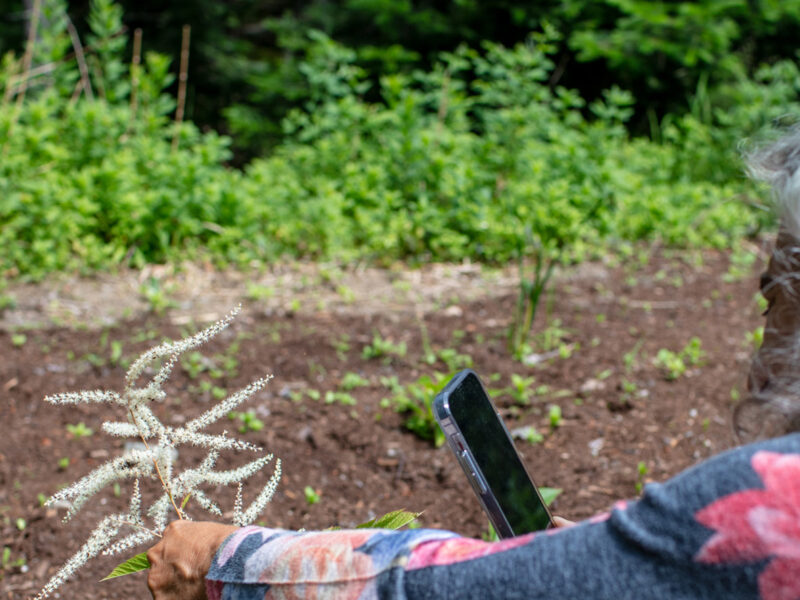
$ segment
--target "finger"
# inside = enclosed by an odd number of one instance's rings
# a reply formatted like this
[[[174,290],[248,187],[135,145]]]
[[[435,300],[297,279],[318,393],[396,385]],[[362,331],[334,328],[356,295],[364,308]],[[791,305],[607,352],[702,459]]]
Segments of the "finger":
[[[164,552],[164,544],[163,540],[162,540],[148,550],[146,554],[148,560],[151,566],[159,563],[162,559]]]
[[[179,597],[180,586],[176,584],[174,576],[169,573],[163,568],[151,569],[148,574],[147,585],[152,595],[154,600],[173,600]]]
[[[146,555],[150,565],[148,570],[147,585],[156,600],[166,600],[162,593],[165,585],[169,582],[170,576],[168,572],[168,566],[163,559],[164,551],[164,543],[163,540],[148,550]]]
[[[158,596],[161,585],[162,580],[159,574],[157,574],[155,570],[151,568],[148,573],[147,580],[147,584],[148,588],[152,595],[154,599],[158,600],[157,596]]]
[[[574,526],[577,523],[558,516],[553,516],[553,523],[556,528],[566,528]]]

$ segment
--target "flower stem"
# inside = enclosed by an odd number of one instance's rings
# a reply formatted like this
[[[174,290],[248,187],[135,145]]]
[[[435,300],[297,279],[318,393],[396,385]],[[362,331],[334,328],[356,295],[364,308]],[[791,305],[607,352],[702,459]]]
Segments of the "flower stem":
[[[184,520],[181,511],[176,504],[170,489],[163,477],[155,457],[150,453],[152,462],[153,462],[156,472],[162,485],[168,496],[170,501],[174,508],[180,520]],[[145,437],[142,433],[132,409],[129,406],[129,413],[135,426],[139,432],[140,437],[146,449],[150,452],[150,449]]]

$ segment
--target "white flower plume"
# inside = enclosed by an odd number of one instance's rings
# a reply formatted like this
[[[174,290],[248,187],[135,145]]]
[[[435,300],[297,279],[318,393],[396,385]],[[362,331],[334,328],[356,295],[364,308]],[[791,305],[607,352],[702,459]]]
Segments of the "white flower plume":
[[[127,480],[133,480],[128,513],[110,515],[101,519],[81,549],[67,561],[38,594],[35,600],[46,598],[89,560],[100,554],[114,554],[152,540],[162,532],[170,519],[170,510],[180,518],[188,519],[184,505],[188,501],[216,516],[223,515],[220,506],[201,488],[237,484],[234,524],[241,525],[252,523],[274,495],[281,473],[281,462],[276,459],[272,475],[248,508],[242,509],[241,489],[242,482],[260,471],[274,459],[271,454],[261,456],[241,466],[227,470],[214,471],[221,450],[262,452],[261,448],[251,443],[228,436],[226,432],[215,434],[201,431],[229,413],[266,386],[272,376],[263,377],[227,397],[181,427],[165,426],[151,408],[151,403],[166,398],[163,387],[182,353],[201,345],[230,325],[239,311],[239,306],[226,317],[194,335],[180,341],[163,343],[147,351],[134,361],[126,373],[124,392],[98,390],[64,393],[46,397],[46,401],[56,404],[105,403],[123,407],[122,421],[104,422],[101,427],[106,434],[138,441],[122,454],[99,466],[87,475],[53,495],[46,504],[60,503],[68,508],[64,520],[68,521],[96,494],[111,485]],[[177,446],[183,444],[206,448],[208,454],[198,465],[177,470]],[[139,481],[154,480],[162,491],[145,507]],[[151,380],[137,387],[147,368],[157,361],[161,363]]]

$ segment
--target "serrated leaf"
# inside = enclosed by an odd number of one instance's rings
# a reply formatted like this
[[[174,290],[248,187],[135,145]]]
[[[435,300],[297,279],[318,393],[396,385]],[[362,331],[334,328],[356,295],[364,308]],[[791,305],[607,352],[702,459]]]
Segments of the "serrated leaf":
[[[548,506],[552,504],[552,503],[563,490],[559,488],[554,488],[542,487],[538,488],[544,502]]]
[[[133,556],[116,567],[114,569],[111,573],[101,580],[102,581],[130,574],[148,569],[151,565],[147,557],[146,552]]]
[[[369,528],[392,529],[398,529],[416,520],[422,513],[413,513],[401,509],[396,511],[391,512],[379,517],[358,525],[356,528]]]

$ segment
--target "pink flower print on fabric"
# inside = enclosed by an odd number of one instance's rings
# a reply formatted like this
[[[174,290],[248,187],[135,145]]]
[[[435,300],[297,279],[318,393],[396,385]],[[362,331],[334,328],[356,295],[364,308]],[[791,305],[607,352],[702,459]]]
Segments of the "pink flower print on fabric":
[[[208,600],[221,600],[223,591],[224,583],[219,581],[206,580],[206,593]]]
[[[588,519],[588,522],[593,524],[600,523],[607,521],[611,517],[611,512],[604,512],[596,515]],[[628,506],[628,500],[618,500],[612,505],[612,510],[620,510],[618,511],[626,510]]]
[[[540,532],[536,532],[496,542],[488,542],[467,538],[457,538],[441,541],[433,541],[422,543],[413,550],[407,566],[408,570],[436,566],[448,565],[513,549],[526,544],[533,540],[535,536],[543,534],[548,536],[555,535],[566,530],[568,528],[552,528]],[[610,513],[606,512],[589,519],[589,523],[600,523],[610,518]],[[625,510],[628,505],[628,501],[618,501],[612,507],[616,510]]]
[[[516,548],[524,545],[531,541],[537,534],[530,533],[525,535],[494,542],[489,542],[468,538],[455,538],[442,541],[432,541],[421,544],[412,551],[407,566],[408,570],[418,569],[433,566],[443,566],[482,557]]]
[[[758,579],[760,597],[765,600],[800,600],[800,456],[761,451],[752,456],[751,465],[764,482],[764,489],[750,489],[728,495],[697,512],[694,519],[716,532],[702,547],[695,558],[698,562],[713,564],[730,564],[753,562],[772,558]]]
[[[264,599],[285,600],[294,600],[302,598],[355,600],[374,596],[374,580],[378,573],[370,555],[354,550],[362,546],[375,531],[352,532],[354,531],[307,533],[299,535],[287,535],[267,543],[250,556],[245,565],[245,580],[269,584],[270,588]]]

